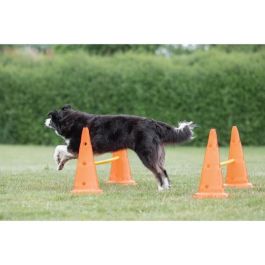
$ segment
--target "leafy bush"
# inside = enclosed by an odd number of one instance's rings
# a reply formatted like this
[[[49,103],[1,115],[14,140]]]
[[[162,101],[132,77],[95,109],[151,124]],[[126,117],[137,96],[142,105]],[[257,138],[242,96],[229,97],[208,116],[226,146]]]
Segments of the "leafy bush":
[[[226,53],[222,51],[201,51],[188,55],[180,55],[169,59],[153,55],[128,53],[102,57],[89,55],[83,52],[56,54],[52,57],[46,56],[0,55],[0,143],[39,144],[54,144],[59,142],[58,137],[48,129],[44,128],[44,120],[48,112],[68,103],[83,111],[101,114],[113,114],[124,113],[149,117],[167,122],[174,125],[180,120],[194,120],[200,127],[196,129],[197,137],[193,144],[200,145],[206,145],[209,128],[217,128],[220,144],[228,144],[232,125],[238,125],[241,134],[242,142],[247,145],[265,145],[265,139],[263,129],[265,125],[264,111],[265,93],[265,52],[251,53]]]
[[[67,53],[65,52],[74,51],[79,51],[79,50],[87,52],[94,55],[112,55],[116,53],[122,53],[130,51],[139,52],[153,53],[154,54],[157,49],[161,46],[165,46],[163,45],[147,45],[141,44],[143,45],[123,44],[114,44],[110,45],[110,44],[101,45],[95,44],[97,45],[93,45],[89,44],[91,45],[55,45],[54,48],[56,52]]]

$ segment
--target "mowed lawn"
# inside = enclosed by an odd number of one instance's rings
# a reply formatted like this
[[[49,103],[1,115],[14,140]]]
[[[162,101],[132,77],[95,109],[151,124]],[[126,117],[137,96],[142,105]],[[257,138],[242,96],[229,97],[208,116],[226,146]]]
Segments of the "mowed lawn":
[[[0,145],[0,219],[5,220],[265,220],[265,147],[248,147],[244,148],[250,181],[255,185],[253,189],[246,190],[226,189],[229,194],[229,199],[217,199],[197,200],[192,198],[192,194],[197,192],[205,148],[179,146],[167,148],[166,157],[166,167],[171,178],[172,186],[171,190],[159,193],[153,176],[141,163],[134,153],[130,151],[129,156],[132,174],[138,185],[134,186],[128,186],[110,185],[105,183],[109,176],[110,165],[97,166],[100,185],[104,192],[100,195],[81,195],[77,196],[70,193],[73,183],[76,161],[69,162],[63,171],[57,172],[52,156],[54,148],[39,146],[18,146]],[[228,148],[221,148],[221,160],[227,160]],[[110,153],[103,156],[96,157],[96,161],[110,157]]]

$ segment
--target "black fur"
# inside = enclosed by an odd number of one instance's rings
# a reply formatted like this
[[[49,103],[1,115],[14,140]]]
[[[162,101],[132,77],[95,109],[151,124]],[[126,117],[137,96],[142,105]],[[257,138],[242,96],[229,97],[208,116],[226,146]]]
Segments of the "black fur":
[[[51,119],[50,126],[60,135],[69,141],[68,147],[68,151],[74,154],[78,154],[82,130],[85,126],[89,128],[93,152],[99,154],[116,151],[122,149],[129,149],[134,150],[145,166],[153,172],[157,178],[161,186],[163,186],[163,178],[168,178],[166,170],[164,168],[164,160],[165,156],[164,147],[165,144],[175,144],[184,142],[188,140],[192,139],[192,130],[194,127],[194,123],[189,123],[180,130],[173,127],[165,123],[141,117],[124,115],[98,115],[90,114],[74,110],[68,104],[57,111],[50,112],[48,115]]]

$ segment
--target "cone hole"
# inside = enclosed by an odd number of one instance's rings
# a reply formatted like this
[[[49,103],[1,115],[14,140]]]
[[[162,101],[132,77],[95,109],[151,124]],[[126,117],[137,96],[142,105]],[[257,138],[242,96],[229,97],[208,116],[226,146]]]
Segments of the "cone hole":
[[[207,190],[209,186],[207,185],[205,185],[205,187]]]
[[[85,186],[86,184],[86,182],[82,182],[82,185]]]
[[[81,163],[85,166],[86,164],[86,162]]]
[[[87,142],[84,142],[85,147],[87,144]]]

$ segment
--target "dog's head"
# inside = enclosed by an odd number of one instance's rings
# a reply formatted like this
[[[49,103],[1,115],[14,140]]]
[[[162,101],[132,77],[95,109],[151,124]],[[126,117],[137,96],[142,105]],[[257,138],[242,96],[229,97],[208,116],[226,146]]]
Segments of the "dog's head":
[[[69,114],[69,113],[72,109],[70,105],[66,105],[61,108],[62,109],[52,111],[48,113],[48,117],[45,121],[45,126],[54,130],[55,130],[56,133],[61,134],[61,127],[62,123],[64,120]]]

